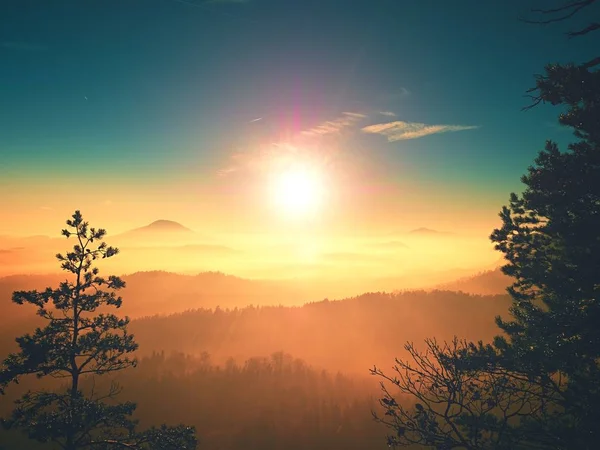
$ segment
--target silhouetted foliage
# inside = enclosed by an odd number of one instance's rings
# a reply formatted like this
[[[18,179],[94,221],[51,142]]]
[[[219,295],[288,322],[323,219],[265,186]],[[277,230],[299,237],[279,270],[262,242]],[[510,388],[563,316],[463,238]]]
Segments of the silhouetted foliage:
[[[559,115],[559,124],[574,128],[575,135],[583,139],[587,139],[584,133],[592,133],[591,139],[598,141],[599,123],[598,113],[599,79],[598,72],[589,71],[600,64],[600,54],[592,59],[581,64],[550,64],[545,67],[546,75],[536,75],[536,86],[527,91],[533,103],[523,109],[529,109],[541,103],[549,103],[553,105],[564,105],[568,107],[568,113]],[[566,20],[583,11],[588,11],[592,5],[600,6],[596,0],[581,0],[577,1],[570,1],[556,8],[551,9],[533,10],[543,16],[541,20],[526,20],[531,23],[549,24]],[[585,35],[594,31],[600,30],[600,16],[598,20],[579,30],[569,32],[568,37],[574,37]]]
[[[506,313],[510,304],[509,296],[479,296],[447,291],[371,293],[345,299],[316,302],[297,307],[271,306],[236,308],[200,309],[167,316],[155,316],[133,320],[127,327],[141,347],[135,352],[139,362],[135,370],[116,371],[110,376],[96,377],[95,386],[90,378],[82,382],[83,393],[109,391],[113,377],[123,389],[119,396],[119,401],[133,401],[138,405],[135,414],[142,428],[167,422],[173,424],[181,422],[194,426],[202,439],[202,448],[275,450],[282,449],[372,450],[385,447],[385,430],[370,419],[370,410],[376,408],[377,387],[364,368],[376,362],[385,362],[398,355],[396,343],[408,339],[420,342],[434,330],[443,338],[451,339],[457,333],[470,340],[492,339],[495,329],[493,316]],[[25,377],[19,385],[8,390],[5,399],[12,400],[30,388],[56,389],[61,380],[52,378],[37,380]],[[0,434],[0,445],[7,444],[9,449],[55,450],[47,446],[34,447],[14,433]],[[9,412],[10,402],[0,401],[0,416]],[[10,331],[0,326],[0,336]],[[0,353],[8,353],[4,345]],[[343,366],[344,374],[336,373]]]
[[[600,437],[597,425],[600,419],[600,283],[598,277],[600,268],[600,71],[592,71],[592,64],[562,66],[553,65],[546,67],[546,75],[537,79],[538,101],[567,107],[559,119],[560,124],[573,128],[577,141],[569,145],[567,151],[560,151],[557,144],[549,141],[522,179],[525,189],[521,195],[511,194],[509,204],[501,211],[502,227],[493,232],[491,239],[508,262],[501,270],[515,281],[508,289],[513,301],[509,321],[498,317],[496,322],[504,334],[495,338],[493,344],[458,342],[442,345],[428,340],[426,353],[420,353],[412,345],[406,346],[411,356],[406,360],[397,360],[394,378],[375,368],[372,373],[385,379],[392,387],[383,386],[385,396],[380,400],[386,414],[375,418],[394,429],[388,444],[406,446],[414,443],[444,449],[456,448],[491,449],[505,448],[584,449],[597,448]],[[398,392],[419,400],[412,409],[399,405],[394,397]]]
[[[128,356],[138,348],[131,334],[127,333],[128,318],[120,318],[113,314],[97,312],[111,307],[120,307],[123,300],[114,293],[125,285],[117,276],[100,277],[98,268],[93,266],[95,260],[109,258],[119,252],[102,241],[107,231],[89,227],[78,210],[67,222],[68,228],[61,231],[66,238],[75,237],[76,242],[71,252],[56,255],[62,269],[72,274],[74,279],[62,282],[57,289],[48,288],[44,291],[18,291],[13,293],[13,302],[20,304],[31,304],[36,307],[38,316],[47,321],[47,325],[16,339],[20,352],[11,354],[4,360],[0,372],[0,393],[12,382],[17,383],[24,375],[35,375],[39,378],[45,377],[64,378],[68,380],[68,388],[59,390],[27,392],[18,402],[10,417],[1,423],[8,429],[21,429],[32,439],[42,442],[54,442],[66,450],[89,448],[104,450],[115,448],[181,450],[197,448],[194,428],[182,426],[152,428],[144,432],[136,432],[136,421],[131,418],[136,406],[132,402],[116,403],[114,398],[121,391],[114,383],[102,394],[93,389],[85,396],[80,386],[86,376],[100,376],[135,366],[136,360]]]
[[[341,450],[372,450],[385,448],[385,430],[371,420],[369,410],[377,406],[374,398],[376,388],[369,378],[325,371],[283,352],[243,359],[230,358],[216,365],[207,352],[198,352],[199,357],[177,352],[164,352],[160,351],[139,357],[137,369],[114,373],[123,389],[120,399],[138,403],[136,414],[142,428],[168,421],[174,423],[182,421],[194,426],[202,437],[202,448],[228,450],[240,449],[273,450],[302,450],[306,449]],[[97,377],[95,381],[87,377],[82,383],[82,391],[109,390],[112,382],[111,377]],[[44,445],[38,447],[21,445],[17,435],[0,435],[0,445],[7,444],[8,448],[25,448],[33,450],[49,450],[54,448]],[[47,385],[56,380],[39,380]],[[0,412],[7,406],[0,404]]]
[[[543,387],[531,382],[526,376],[514,376],[501,369],[484,371],[471,359],[471,364],[461,364],[465,355],[472,352],[473,344],[455,338],[451,343],[440,344],[434,339],[426,340],[426,352],[419,352],[411,342],[404,347],[411,356],[405,360],[397,359],[391,377],[375,367],[371,372],[385,380],[380,385],[385,396],[379,401],[385,412],[383,417],[373,413],[375,420],[394,429],[395,435],[388,436],[388,446],[405,446],[416,445],[446,449],[462,448],[469,449],[502,449],[537,448],[532,442],[522,443],[523,435],[519,426],[523,418],[539,413],[543,405],[539,398],[544,394]],[[391,388],[386,387],[385,381],[391,384]],[[397,390],[401,396],[391,390]]]

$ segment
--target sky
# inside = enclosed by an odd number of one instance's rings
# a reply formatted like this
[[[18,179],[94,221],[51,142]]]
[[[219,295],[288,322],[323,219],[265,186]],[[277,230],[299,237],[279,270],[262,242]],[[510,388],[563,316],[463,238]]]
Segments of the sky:
[[[499,222],[497,214],[511,191],[520,190],[519,179],[547,139],[569,142],[570,133],[556,126],[557,109],[545,106],[522,112],[529,101],[523,96],[547,62],[583,61],[591,55],[593,42],[590,38],[566,39],[564,24],[542,27],[518,21],[542,2],[535,0],[486,1],[462,0],[450,3],[440,0],[57,0],[3,0],[0,19],[0,235],[57,234],[70,213],[79,208],[91,221],[117,233],[161,219],[175,220],[193,229],[210,233],[289,233],[309,230],[326,235],[374,235],[422,227],[487,236]],[[313,169],[319,176],[319,205],[302,217],[284,213],[273,200],[283,188],[272,181],[295,165]]]

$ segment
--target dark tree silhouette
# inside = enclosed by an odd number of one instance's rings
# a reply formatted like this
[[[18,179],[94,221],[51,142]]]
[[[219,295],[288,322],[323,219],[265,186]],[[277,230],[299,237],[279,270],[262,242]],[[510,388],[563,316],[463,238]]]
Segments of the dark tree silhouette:
[[[549,141],[522,178],[525,188],[522,194],[511,194],[509,204],[501,210],[502,227],[493,232],[491,239],[508,262],[501,270],[515,280],[508,290],[513,302],[508,320],[498,317],[496,322],[503,333],[492,344],[457,342],[441,346],[429,340],[426,353],[419,353],[410,344],[408,361],[397,361],[393,378],[376,368],[371,371],[393,386],[383,385],[384,397],[380,401],[386,415],[376,418],[396,431],[389,439],[390,445],[422,444],[439,448],[496,449],[501,448],[596,449],[600,438],[598,426],[600,419],[600,255],[600,71],[594,71],[595,63],[580,65],[550,65],[536,83],[536,103],[545,102],[566,107],[559,119],[560,124],[572,128],[578,140],[561,152],[556,143]],[[395,396],[397,391],[419,401],[413,407],[401,406]]]
[[[373,413],[376,420],[394,429],[395,435],[388,436],[388,446],[405,446],[418,445],[443,449],[503,449],[538,448],[530,439],[525,442],[519,425],[524,417],[538,416],[544,413],[547,394],[545,386],[533,382],[525,376],[496,367],[485,370],[475,364],[471,355],[470,364],[461,364],[465,355],[481,349],[455,338],[451,343],[440,344],[435,340],[426,340],[426,352],[419,352],[411,342],[405,346],[411,361],[396,360],[392,376],[384,374],[380,369],[374,368],[372,373],[383,378],[381,385],[384,396],[380,401],[386,415],[382,418]],[[399,392],[399,396],[386,386],[386,382]]]
[[[93,266],[95,259],[111,258],[119,251],[102,241],[107,231],[90,227],[77,210],[67,222],[68,228],[61,231],[66,238],[75,237],[76,242],[71,252],[56,255],[62,269],[72,274],[74,279],[62,282],[57,289],[48,288],[44,291],[18,291],[13,293],[13,301],[18,304],[31,304],[37,307],[37,314],[49,322],[46,326],[16,339],[20,352],[9,355],[0,367],[0,393],[12,382],[18,383],[20,378],[27,375],[68,379],[68,388],[56,392],[48,391],[29,392],[16,402],[16,407],[9,418],[3,421],[4,427],[20,429],[27,433],[28,437],[43,442],[53,442],[66,450],[86,448],[106,450],[119,448],[179,450],[196,449],[195,429],[185,426],[153,428],[144,432],[136,432],[136,421],[131,418],[135,408],[134,402],[117,403],[115,398],[120,389],[114,383],[102,395],[93,389],[86,395],[79,385],[83,378],[102,375],[135,366],[136,360],[129,355],[137,349],[133,336],[126,331],[129,320],[104,311],[112,307],[120,308],[122,301],[121,297],[116,296],[115,291],[124,287],[125,283],[116,276],[100,277],[98,268]]]
[[[597,2],[597,0],[570,0],[555,8],[541,9],[535,9],[530,12],[537,14],[539,18],[535,19],[523,18],[522,20],[528,23],[544,25],[563,21],[567,20],[586,10]],[[581,36],[600,29],[600,21],[593,21],[583,28],[567,32],[567,36],[572,37]]]
[[[592,59],[578,65],[572,64],[563,65],[559,64],[550,64],[546,66],[546,75],[536,75],[536,86],[528,90],[528,95],[533,101],[531,105],[525,107],[524,109],[530,109],[541,103],[549,103],[553,105],[564,104],[571,107],[571,116],[561,115],[558,121],[563,125],[571,126],[578,130],[581,126],[579,121],[582,110],[580,102],[587,102],[585,110],[592,116],[598,112],[589,109],[594,98],[597,98],[598,78],[588,71],[600,64],[600,54]],[[550,9],[535,9],[531,12],[541,15],[540,19],[521,19],[525,22],[544,25],[567,20],[580,13],[590,11],[592,6],[600,6],[599,0],[580,0],[578,1],[569,1],[560,6]],[[581,36],[600,30],[600,16],[584,28],[566,33],[571,38]],[[586,129],[591,130],[595,129],[587,123]],[[599,132],[596,126],[595,133]]]

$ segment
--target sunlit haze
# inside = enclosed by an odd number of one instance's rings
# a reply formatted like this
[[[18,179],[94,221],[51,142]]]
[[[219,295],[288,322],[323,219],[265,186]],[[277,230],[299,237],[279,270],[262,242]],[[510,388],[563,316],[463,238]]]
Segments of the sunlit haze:
[[[282,213],[294,217],[300,217],[317,213],[320,208],[326,207],[323,201],[326,193],[324,184],[321,179],[322,175],[318,173],[316,169],[299,165],[291,165],[291,167],[285,168],[279,173],[273,174],[271,184],[272,194],[275,206],[280,209]]]
[[[520,174],[547,138],[565,139],[564,131],[550,125],[553,111],[521,112],[524,91],[531,85],[533,72],[561,52],[585,54],[585,48],[567,46],[558,32],[526,25],[515,19],[526,8],[518,2],[494,11],[475,2],[443,11],[426,3],[357,2],[351,9],[336,1],[313,2],[293,11],[282,2],[259,0],[249,2],[148,0],[91,6],[72,0],[58,6],[50,1],[31,8],[14,1],[0,20],[7,31],[0,48],[6,71],[1,75],[6,91],[2,99],[0,193],[3,210],[0,225],[0,275],[57,271],[52,255],[66,245],[59,235],[66,217],[79,208],[90,222],[108,229],[108,242],[120,247],[121,254],[112,269],[125,273],[156,269],[188,274],[214,270],[250,279],[319,279],[336,287],[330,296],[343,290],[405,288],[405,277],[418,286],[497,267],[500,257],[487,239],[510,192],[519,189]],[[172,221],[190,232],[155,225],[149,232],[134,232],[158,221]],[[513,63],[497,66],[492,55],[499,50],[514,57]],[[536,46],[536,51],[523,55],[520,44],[524,40]],[[477,41],[464,31],[472,26],[482,30]],[[503,39],[507,26],[518,39]],[[156,23],[166,31],[157,34]]]
[[[490,449],[534,448],[574,450],[599,448],[600,393],[599,272],[599,163],[600,0],[0,0],[0,450],[168,449],[189,450],[382,450],[391,448]]]

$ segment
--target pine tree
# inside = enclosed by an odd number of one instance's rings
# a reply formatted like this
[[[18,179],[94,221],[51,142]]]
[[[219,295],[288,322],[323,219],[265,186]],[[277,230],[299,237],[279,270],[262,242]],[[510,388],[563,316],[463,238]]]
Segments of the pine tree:
[[[376,368],[371,372],[383,378],[402,393],[417,398],[415,409],[400,405],[385,385],[381,404],[385,412],[385,418],[375,417],[395,431],[388,442],[392,445],[422,444],[438,448],[507,449],[596,449],[600,440],[600,311],[600,75],[598,57],[582,64],[549,64],[530,92],[534,106],[543,102],[566,109],[559,117],[560,125],[572,128],[577,140],[562,152],[555,142],[549,141],[521,180],[525,186],[521,195],[511,194],[509,203],[500,213],[502,226],[491,234],[491,239],[508,262],[501,270],[515,280],[508,290],[513,300],[509,319],[497,318],[496,322],[503,333],[491,344],[460,342],[440,345],[428,340],[424,354],[407,344],[409,360],[398,361],[392,378]],[[563,20],[593,4],[596,0],[571,2],[552,10],[542,10],[541,14],[559,14],[558,18],[542,19],[539,23]],[[593,23],[569,35],[580,36],[600,29]]]
[[[87,448],[104,450],[121,448],[136,449],[187,450],[196,448],[195,429],[185,426],[153,428],[144,432],[136,432],[136,421],[131,418],[136,406],[132,402],[116,403],[119,387],[113,383],[107,392],[84,392],[80,385],[85,377],[99,376],[136,366],[136,360],[130,355],[138,348],[133,336],[127,332],[128,318],[121,318],[107,311],[121,306],[122,300],[115,292],[125,286],[125,282],[116,276],[100,277],[98,268],[93,266],[96,259],[112,258],[119,251],[102,241],[107,231],[90,227],[77,210],[67,222],[67,227],[61,234],[76,241],[72,251],[56,255],[62,269],[72,275],[72,279],[64,281],[55,289],[13,292],[12,301],[18,304],[31,304],[37,308],[37,314],[47,322],[46,326],[16,339],[20,351],[8,356],[0,367],[0,393],[12,382],[17,383],[24,375],[35,375],[39,378],[46,377],[64,378],[69,386],[62,390],[29,392],[16,402],[16,407],[9,418],[3,421],[3,427],[22,430],[33,440],[56,443],[64,450]]]
[[[551,65],[546,68],[546,76],[538,78],[537,87],[540,101],[567,106],[567,112],[560,115],[559,124],[573,128],[579,141],[569,145],[568,151],[560,151],[556,143],[549,141],[521,181],[527,186],[521,195],[511,194],[509,207],[504,207],[500,215],[503,225],[490,237],[509,263],[503,267],[503,272],[516,280],[508,289],[512,297],[511,320],[496,319],[504,335],[495,339],[495,346],[506,367],[535,376],[548,377],[548,383],[565,380],[557,393],[557,414],[552,433],[562,442],[568,442],[571,448],[594,448],[599,438],[597,427],[600,413],[600,283],[600,72],[576,65]]]

